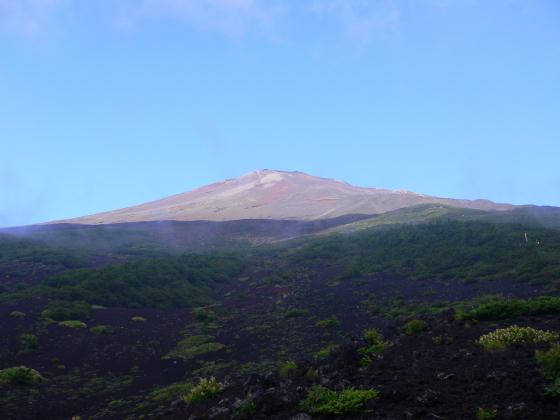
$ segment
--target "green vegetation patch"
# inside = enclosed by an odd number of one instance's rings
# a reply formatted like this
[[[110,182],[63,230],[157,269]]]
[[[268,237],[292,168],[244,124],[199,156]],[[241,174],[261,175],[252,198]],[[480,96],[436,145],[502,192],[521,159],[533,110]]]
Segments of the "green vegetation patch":
[[[214,337],[210,335],[197,335],[193,336],[187,337],[178,342],[174,349],[173,349],[163,358],[168,359],[191,359],[201,355],[221,350],[226,347],[224,344],[214,341]]]
[[[225,282],[240,275],[244,268],[244,261],[238,254],[207,253],[209,254],[194,254],[144,260],[92,269],[68,270],[43,281],[40,290],[52,298],[66,300],[82,300],[96,305],[113,306],[123,306],[135,308],[146,307],[168,308],[202,306],[212,302],[212,289],[215,284]]]
[[[349,388],[336,392],[322,386],[319,385],[312,387],[307,397],[301,403],[302,409],[314,414],[341,415],[348,413],[358,412],[362,412],[366,411],[366,407],[369,402],[376,399],[379,395],[378,391],[372,389],[366,390],[360,390],[353,388]]]
[[[279,374],[282,378],[286,379],[293,375],[293,373],[297,370],[298,366],[296,362],[292,361],[287,361],[285,362],[280,364],[279,369]]]
[[[362,303],[372,315],[377,315],[389,319],[415,317],[426,315],[436,315],[452,308],[451,303],[446,301],[439,301],[431,303],[421,302],[416,302],[399,298],[392,299],[386,302],[379,302],[376,297],[371,297],[362,302]]]
[[[57,324],[59,325],[67,328],[76,329],[85,329],[87,328],[87,324],[82,321],[76,320],[65,320],[67,321],[62,321]]]
[[[252,418],[252,417],[256,412],[256,406],[253,400],[249,399],[245,399],[237,402],[237,406],[238,414],[241,418]]]
[[[418,279],[438,278],[443,279],[477,280],[510,278],[531,282],[552,283],[560,279],[560,233],[554,230],[510,224],[502,224],[474,221],[465,222],[442,220],[436,220],[430,223],[371,229],[349,235],[336,234],[307,241],[300,247],[286,252],[290,263],[311,267],[324,263],[340,266],[344,273],[352,273],[352,277],[367,276],[383,272],[390,272]],[[525,242],[525,231],[531,240]]]
[[[330,356],[332,352],[336,350],[339,346],[335,344],[330,344],[317,351],[314,355],[316,359],[322,360],[326,359]]]
[[[191,311],[195,321],[205,324],[208,324],[219,320],[219,316],[215,312],[208,308],[202,307],[194,308]]]
[[[33,334],[25,333],[20,335],[20,342],[24,348],[25,351],[31,351],[36,350],[39,346],[39,341],[37,336]]]
[[[80,267],[87,264],[86,254],[81,252],[62,247],[49,245],[44,242],[26,238],[22,238],[4,234],[0,234],[0,263],[7,262],[7,263],[22,262],[36,263],[61,269]]]
[[[90,327],[90,332],[100,335],[110,335],[114,333],[114,329],[112,326],[106,325],[98,325],[91,328]]]
[[[558,314],[560,313],[560,298],[551,296],[541,296],[541,297],[530,299],[522,299],[495,297],[481,304],[475,308],[462,314],[462,318],[469,320],[498,320],[515,318],[520,316]]]
[[[19,366],[17,367],[12,367],[0,370],[0,385],[25,386],[31,386],[46,382],[46,379],[37,371],[31,368],[23,366]]]
[[[259,362],[248,362],[237,366],[236,371],[241,375],[246,375],[257,374],[261,375],[274,369],[275,363],[269,360],[264,360]]]
[[[538,350],[536,353],[536,359],[542,371],[545,378],[552,380],[552,385],[547,388],[547,393],[556,398],[560,398],[560,344],[557,343],[552,345],[548,352]]]
[[[27,315],[23,312],[19,311],[12,311],[9,315],[14,318],[25,318],[26,316]]]
[[[483,408],[479,407],[476,414],[476,419],[479,420],[492,420],[497,418],[498,413],[497,409],[493,409]]]
[[[304,309],[291,309],[287,311],[286,312],[285,317],[287,318],[291,318],[304,317],[309,315],[309,311]]]
[[[340,325],[340,322],[336,316],[332,316],[331,318],[326,319],[318,321],[317,321],[316,325],[319,327],[324,328],[329,328],[336,327]]]
[[[224,385],[216,380],[213,376],[209,378],[201,378],[198,384],[191,389],[184,397],[184,400],[188,403],[194,403],[206,400],[215,396],[221,393],[224,388]]]
[[[360,356],[360,364],[363,366],[371,366],[374,362],[386,349],[389,343],[384,341],[383,337],[379,331],[375,329],[369,329],[364,332],[364,339],[367,344],[357,349]]]
[[[427,330],[427,325],[426,321],[417,319],[415,319],[408,322],[407,321],[406,328],[406,332],[408,335],[412,335],[417,334],[423,332]]]
[[[41,314],[42,318],[52,319],[58,321],[62,321],[72,319],[84,320],[88,318],[91,311],[91,307],[88,303],[81,301],[52,301],[47,304]]]
[[[555,332],[540,330],[530,327],[521,327],[514,325],[509,327],[493,331],[480,337],[477,343],[483,346],[488,351],[497,351],[505,349],[509,345],[528,343],[536,343],[553,341],[560,338],[560,334]]]
[[[181,397],[190,393],[193,387],[193,384],[189,382],[178,382],[170,385],[156,390],[150,393],[150,400],[157,402],[168,402],[180,397]]]

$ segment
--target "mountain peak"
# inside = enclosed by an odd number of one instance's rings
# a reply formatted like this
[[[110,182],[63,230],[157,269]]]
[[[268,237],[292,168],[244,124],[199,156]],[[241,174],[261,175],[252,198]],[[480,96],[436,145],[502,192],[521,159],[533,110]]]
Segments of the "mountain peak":
[[[485,200],[458,200],[433,197],[402,190],[394,191],[383,189],[357,187],[341,181],[313,176],[303,172],[266,169],[260,169],[233,179],[229,179],[159,200],[131,207],[58,222],[88,224],[101,224],[166,220],[189,221],[200,220],[219,221],[249,219],[308,220],[323,219],[352,214],[361,214],[372,215],[421,204],[436,203],[450,206],[489,210],[510,210],[513,206],[505,204],[498,204]]]

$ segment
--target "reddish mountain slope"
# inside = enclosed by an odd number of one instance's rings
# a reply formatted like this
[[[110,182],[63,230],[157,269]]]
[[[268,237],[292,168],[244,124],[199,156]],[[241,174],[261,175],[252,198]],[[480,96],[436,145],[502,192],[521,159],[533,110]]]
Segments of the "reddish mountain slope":
[[[58,222],[64,222],[86,224],[98,224],[166,220],[188,221],[197,220],[221,221],[247,219],[283,219],[310,220],[330,218],[351,214],[377,214],[401,208],[427,203],[437,203],[457,207],[499,211],[512,209],[513,205],[497,204],[487,200],[458,200],[434,197],[403,191],[357,187],[344,182],[316,177],[300,172],[289,172],[270,170],[262,170],[250,173],[235,179],[230,179],[155,201],[131,207]]]

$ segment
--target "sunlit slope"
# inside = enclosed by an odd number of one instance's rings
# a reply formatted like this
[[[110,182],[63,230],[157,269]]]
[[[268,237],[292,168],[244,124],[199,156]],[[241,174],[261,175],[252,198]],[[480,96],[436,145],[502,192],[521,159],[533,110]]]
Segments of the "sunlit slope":
[[[422,204],[437,204],[452,207],[475,209],[491,211],[509,211],[515,207],[508,204],[499,204],[486,200],[466,200],[435,197],[408,191],[358,187],[341,181],[313,176],[300,172],[291,172],[271,170],[259,170],[234,179],[230,179],[155,201],[127,208],[61,221],[54,223],[93,224],[109,224],[168,220],[179,221],[222,221],[250,219],[299,220],[323,220],[349,215],[374,215]]]
[[[442,205],[425,204],[396,210],[328,229],[320,233],[347,232],[353,232],[378,227],[405,224],[418,224],[441,220],[468,221],[481,221],[499,223],[509,223],[560,229],[560,209],[553,207],[521,206],[508,211],[487,211],[464,208],[459,208]]]

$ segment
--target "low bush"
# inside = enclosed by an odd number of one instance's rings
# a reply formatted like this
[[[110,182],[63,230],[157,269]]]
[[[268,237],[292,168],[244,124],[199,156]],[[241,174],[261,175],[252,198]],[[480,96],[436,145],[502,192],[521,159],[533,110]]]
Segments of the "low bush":
[[[353,388],[348,388],[338,392],[333,391],[320,385],[312,387],[307,397],[301,403],[301,408],[304,410],[314,414],[341,415],[348,413],[365,411],[367,403],[377,398],[379,394],[378,391],[372,389],[366,390],[360,390]]]
[[[24,333],[20,337],[20,342],[23,346],[25,350],[29,351],[36,350],[38,347],[39,343],[37,335]]]
[[[308,315],[310,313],[306,310],[300,309],[291,309],[287,311],[285,315],[286,318],[290,318],[303,317]]]
[[[560,398],[560,344],[557,343],[552,345],[548,351],[536,351],[536,359],[542,370],[544,377],[553,381],[552,385],[547,388],[547,393],[556,398]]]
[[[478,408],[477,412],[476,417],[477,420],[492,420],[497,418],[497,409],[492,409]]]
[[[338,348],[338,345],[334,344],[329,344],[321,349],[317,352],[315,354],[315,358],[320,360],[327,359],[334,350]]]
[[[560,297],[546,296],[542,296],[534,299],[520,299],[496,297],[488,301],[473,309],[462,314],[463,318],[469,320],[498,320],[515,318],[520,316],[535,315],[560,314]]]
[[[256,406],[252,399],[247,399],[238,402],[238,415],[242,418],[252,418],[256,411]]]
[[[409,321],[406,325],[406,333],[409,335],[413,335],[424,331],[427,330],[427,325],[426,321],[417,319],[416,319]]]
[[[332,316],[332,317],[327,319],[321,320],[316,323],[317,326],[323,328],[330,328],[335,327],[340,325],[340,322],[336,316]]]
[[[531,343],[548,342],[559,338],[559,334],[555,332],[540,330],[535,329],[531,327],[521,327],[514,325],[509,327],[493,331],[480,337],[477,343],[483,346],[487,351],[502,350],[511,345],[516,344]]]
[[[37,370],[23,366],[19,366],[17,367],[12,367],[0,370],[0,384],[5,384],[15,386],[29,386],[36,385],[47,381]]]
[[[201,378],[198,384],[191,389],[183,398],[187,403],[194,403],[206,400],[210,398],[219,394],[223,390],[224,386],[223,384],[217,381],[213,376],[209,378]]]
[[[137,322],[143,322],[147,321],[147,319],[143,317],[139,316],[133,316],[131,319],[132,321]]]
[[[174,349],[173,349],[163,358],[168,359],[191,359],[200,355],[218,351],[224,349],[225,345],[221,343],[213,341],[214,337],[210,335],[197,335],[184,338],[177,343]]]
[[[245,263],[239,254],[214,252],[216,253],[194,254],[140,260],[119,264],[113,264],[98,268],[67,270],[46,279],[41,284],[41,291],[51,298],[63,300],[83,300],[97,305],[137,308],[146,307],[170,308],[203,306],[213,302],[212,292],[215,285],[226,282],[237,277],[243,272]]]
[[[25,318],[26,316],[27,315],[23,312],[19,311],[12,311],[9,315],[14,318]]]
[[[194,384],[187,382],[181,382],[179,383],[175,383],[165,387],[156,390],[150,393],[150,399],[157,402],[168,402],[173,400],[181,396],[186,395],[192,390]]]
[[[380,354],[384,352],[388,345],[384,340],[381,334],[377,329],[371,329],[364,332],[364,339],[368,345],[358,348],[358,352],[361,356],[360,363],[363,366],[370,366],[373,364],[374,360],[378,358]]]
[[[42,312],[42,317],[58,321],[71,320],[84,320],[90,317],[91,307],[88,303],[78,301],[74,302],[58,301],[53,301],[46,306]]]
[[[201,307],[197,308],[193,308],[191,312],[194,318],[197,322],[208,323],[213,322],[219,319],[219,317],[211,310],[207,308]]]
[[[113,327],[106,325],[98,325],[91,328],[90,327],[90,332],[100,335],[110,335],[114,333],[114,331]]]
[[[555,379],[560,377],[560,344],[554,344],[547,352],[538,350],[536,352],[536,358],[537,362],[541,367],[543,371],[544,376],[549,379]]]
[[[67,328],[76,329],[86,329],[88,325],[81,321],[77,320],[65,320],[67,321],[62,321],[57,324],[59,325]]]
[[[547,387],[546,392],[549,396],[554,397],[552,398],[560,399],[560,377],[557,377],[551,386]]]
[[[294,361],[286,361],[279,366],[279,373],[282,378],[286,379],[288,378],[297,370],[298,366]]]

